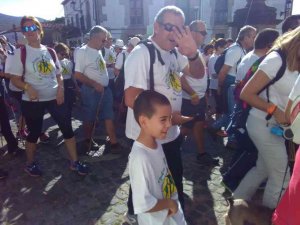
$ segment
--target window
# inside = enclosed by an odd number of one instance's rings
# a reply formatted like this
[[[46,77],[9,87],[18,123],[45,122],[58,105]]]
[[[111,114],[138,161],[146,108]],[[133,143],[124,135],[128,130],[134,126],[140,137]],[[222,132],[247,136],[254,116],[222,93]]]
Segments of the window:
[[[139,25],[143,25],[143,4],[142,0],[130,0],[130,25],[134,25],[132,26]]]
[[[215,11],[215,25],[219,25],[226,24],[228,19],[227,20],[228,11],[228,7],[227,0],[218,0],[217,2],[216,0]]]

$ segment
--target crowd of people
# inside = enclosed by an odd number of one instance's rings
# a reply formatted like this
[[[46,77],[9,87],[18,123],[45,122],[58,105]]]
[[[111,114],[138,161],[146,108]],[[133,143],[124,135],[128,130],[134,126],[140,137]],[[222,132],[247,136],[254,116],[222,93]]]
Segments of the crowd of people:
[[[275,128],[281,131],[290,125],[290,107],[299,95],[300,47],[300,15],[289,16],[283,23],[281,36],[277,30],[269,28],[258,30],[254,26],[246,25],[239,30],[236,40],[219,38],[204,44],[207,34],[205,22],[197,19],[186,26],[184,12],[176,6],[166,6],[159,11],[154,19],[153,34],[147,38],[137,35],[129,39],[126,46],[121,38],[114,40],[110,32],[100,25],[92,27],[87,36],[87,42],[72,52],[65,43],[56,43],[52,49],[42,44],[43,27],[36,17],[24,16],[19,24],[27,43],[15,49],[4,36],[0,37],[1,78],[0,111],[1,131],[7,142],[8,155],[17,156],[23,152],[18,146],[18,137],[26,140],[25,151],[27,158],[24,169],[30,176],[37,177],[42,175],[42,171],[36,159],[37,142],[49,140],[43,129],[44,113],[48,112],[61,130],[69,157],[69,169],[85,177],[90,171],[86,164],[78,160],[75,137],[71,123],[72,109],[77,94],[81,95],[82,118],[86,151],[96,150],[98,146],[93,137],[97,119],[103,120],[107,137],[107,145],[111,154],[121,154],[123,150],[116,135],[115,119],[125,115],[125,132],[133,147],[129,156],[129,174],[131,186],[129,190],[128,211],[123,218],[128,224],[136,223],[135,213],[139,224],[187,224],[184,217],[183,168],[181,154],[181,145],[185,136],[191,136],[196,142],[196,159],[198,163],[207,166],[219,166],[219,159],[213,157],[207,153],[205,148],[204,129],[217,136],[228,137],[227,147],[235,149],[235,153],[228,171],[224,174],[222,183],[234,198],[251,199],[260,185],[265,184],[262,204],[274,210],[273,223],[277,225],[297,224],[300,208],[297,198],[299,194],[298,151],[296,155],[295,165],[289,167],[290,153],[287,142],[282,134],[274,132]],[[239,164],[244,151],[248,152],[251,146],[255,156],[250,167],[242,163],[242,175],[236,176],[237,169],[229,169]],[[18,125],[17,138],[11,130],[7,106],[12,107],[11,98],[17,111],[16,121]],[[0,180],[8,176],[4,170],[0,170]],[[241,115],[246,115],[243,126],[237,125],[241,120]],[[245,139],[252,145],[245,145]],[[215,121],[209,125],[208,120]]]

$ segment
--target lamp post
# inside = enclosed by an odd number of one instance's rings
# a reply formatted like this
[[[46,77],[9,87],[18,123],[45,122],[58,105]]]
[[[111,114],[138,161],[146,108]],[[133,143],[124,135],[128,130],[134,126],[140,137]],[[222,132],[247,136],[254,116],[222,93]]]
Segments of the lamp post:
[[[81,44],[83,41],[83,37],[82,22],[83,24],[82,18],[83,14],[82,16],[82,5],[81,0],[79,0],[79,9],[77,9],[75,8],[76,2],[73,0],[71,2],[72,8],[75,12],[79,12],[80,13],[79,26],[80,34]]]

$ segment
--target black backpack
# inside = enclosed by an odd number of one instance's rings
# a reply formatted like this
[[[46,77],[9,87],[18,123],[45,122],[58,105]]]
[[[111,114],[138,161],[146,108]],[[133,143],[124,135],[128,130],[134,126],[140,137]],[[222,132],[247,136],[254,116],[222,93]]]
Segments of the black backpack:
[[[245,53],[244,50],[238,42],[236,44],[229,47],[225,49],[223,53],[218,57],[215,63],[214,67],[216,74],[220,74],[219,73],[223,66],[225,61],[225,57],[227,52],[230,48],[235,46],[237,45],[241,48],[244,53]],[[238,65],[241,60],[240,58],[238,62],[237,63]]]

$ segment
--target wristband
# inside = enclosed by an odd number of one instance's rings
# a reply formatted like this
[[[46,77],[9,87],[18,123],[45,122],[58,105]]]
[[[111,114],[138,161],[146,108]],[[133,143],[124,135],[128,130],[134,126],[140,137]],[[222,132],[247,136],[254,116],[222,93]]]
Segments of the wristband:
[[[188,57],[187,57],[189,61],[195,61],[199,56],[199,52],[198,49],[195,56],[190,58]]]
[[[267,115],[265,119],[268,120],[270,120],[277,108],[277,105],[271,104],[273,105],[268,106],[267,111]]]

